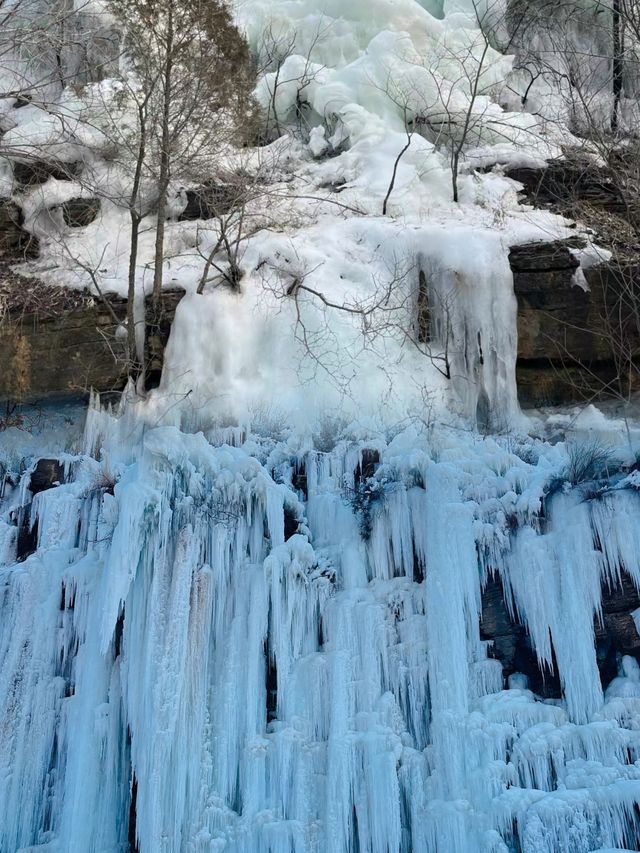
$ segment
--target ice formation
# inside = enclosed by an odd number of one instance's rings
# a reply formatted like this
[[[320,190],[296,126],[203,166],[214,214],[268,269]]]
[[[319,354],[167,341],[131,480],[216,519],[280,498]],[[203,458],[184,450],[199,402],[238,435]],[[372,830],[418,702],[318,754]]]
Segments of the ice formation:
[[[233,429],[188,435],[172,427],[147,427],[90,410],[84,454],[60,457],[60,484],[40,491],[32,484],[34,465],[20,477],[6,477],[0,533],[2,560],[0,802],[0,849],[70,851],[169,851],[461,851],[587,851],[639,843],[638,662],[628,657],[603,696],[592,633],[603,583],[615,583],[621,568],[640,584],[639,499],[636,478],[618,476],[598,498],[578,486],[554,492],[548,485],[567,461],[560,449],[538,444],[538,460],[500,440],[466,441],[449,433],[353,436],[321,450],[292,436],[278,440]],[[530,692],[522,675],[504,688],[501,666],[480,636],[480,593],[489,573],[499,574],[512,607],[527,626],[541,666],[558,667],[563,699],[541,701]]]
[[[393,163],[406,141],[407,120],[437,123],[444,91],[454,118],[470,108],[484,129],[466,155],[469,164],[540,162],[571,134],[542,131],[545,118],[517,107],[510,59],[491,47],[482,66],[482,96],[473,104],[460,80],[460,55],[477,68],[482,49],[471,0],[239,0],[236,12],[255,49],[266,29],[296,35],[274,102],[283,122],[294,122],[303,101],[309,133],[266,146],[281,168],[271,190],[278,230],[263,224],[245,243],[241,292],[218,287],[195,293],[205,251],[215,242],[205,223],[168,222],[166,281],[184,286],[158,391],[114,414],[92,404],[81,448],[35,438],[25,450],[0,433],[0,853],[591,853],[640,847],[640,672],[635,658],[621,657],[617,678],[602,684],[594,638],[603,592],[625,577],[640,588],[640,478],[617,463],[580,484],[571,481],[567,446],[529,437],[515,389],[516,308],[507,251],[514,243],[576,233],[555,217],[520,205],[515,184],[498,171],[460,173],[460,204],[451,203],[451,164],[436,142],[416,133],[400,164],[387,216],[381,215]],[[100,127],[74,120],[114,91],[105,79],[79,94],[64,93],[47,119],[34,103],[3,114],[5,145],[47,147],[66,163],[80,158],[86,171],[79,183],[51,180],[20,195],[25,225],[42,243],[41,276],[52,266],[69,287],[86,284],[81,265],[69,263],[69,250],[116,292],[126,289],[127,213],[114,201],[127,179],[103,155]],[[535,696],[522,672],[506,673],[481,631],[482,589],[499,578],[512,618],[525,626],[541,671],[560,682],[555,698]],[[61,238],[60,203],[90,192],[106,188],[99,220]],[[153,243],[153,216],[142,229],[138,289],[142,299]],[[433,337],[421,354],[415,323],[426,290]],[[345,307],[379,305],[370,325],[344,311],[330,312],[319,295]],[[256,90],[265,105],[274,94],[274,78],[267,73]],[[176,187],[169,208],[175,220],[184,207],[185,187]],[[542,83],[530,93],[542,103],[549,94]],[[610,428],[591,411],[595,432]],[[45,458],[50,476],[43,481],[37,460]]]
[[[289,413],[343,409],[345,396],[355,401],[351,411],[383,410],[385,419],[406,416],[426,395],[484,428],[502,429],[519,419],[513,375],[516,311],[507,253],[514,243],[576,235],[559,217],[519,204],[516,183],[497,172],[473,171],[474,166],[541,163],[573,140],[571,133],[521,109],[511,79],[513,58],[487,46],[471,1],[421,2],[414,0],[354,0],[348,4],[327,0],[240,0],[233,5],[255,53],[289,51],[277,78],[266,63],[255,93],[266,112],[275,111],[285,133],[263,149],[217,153],[213,168],[255,175],[267,189],[247,206],[250,233],[241,242],[242,293],[229,295],[214,282],[197,296],[205,256],[218,243],[214,222],[178,221],[187,196],[178,176],[169,189],[164,284],[186,288],[188,297],[180,308],[163,387],[172,395],[189,394],[198,414],[211,402],[243,418],[251,407],[273,405],[271,387],[281,388],[277,404]],[[130,216],[125,204],[132,178],[123,157],[113,158],[113,128],[125,139],[136,123],[118,80],[108,78],[52,93],[47,110],[36,101],[12,110],[12,99],[0,100],[3,147],[23,157],[46,155],[75,168],[78,180],[50,179],[36,187],[18,187],[8,174],[6,195],[18,196],[25,228],[39,240],[40,256],[28,269],[45,280],[92,288],[91,270],[103,292],[127,294]],[[137,296],[150,290],[154,245],[154,184],[142,184]],[[464,124],[468,111],[471,129],[458,182],[459,203],[452,202],[451,144],[446,127]],[[99,197],[101,215],[83,228],[66,227],[59,207],[70,198]],[[416,306],[422,287],[433,327],[417,348]],[[338,306],[373,309],[367,319],[328,308],[323,298]],[[398,162],[393,191],[388,193],[394,164],[411,129],[411,144]],[[103,24],[87,49],[106,43]],[[498,15],[500,3],[485,3],[483,16]],[[7,92],[15,82],[3,67],[0,78]],[[480,87],[474,99],[470,83],[477,75]],[[297,283],[307,287],[289,299]]]

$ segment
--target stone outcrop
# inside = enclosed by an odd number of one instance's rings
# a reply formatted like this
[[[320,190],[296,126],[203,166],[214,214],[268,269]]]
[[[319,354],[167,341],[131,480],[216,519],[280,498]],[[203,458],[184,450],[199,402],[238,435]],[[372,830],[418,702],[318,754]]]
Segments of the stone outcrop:
[[[507,176],[521,183],[524,200],[536,207],[545,208],[586,225],[600,246],[613,249],[612,260],[576,276],[579,264],[570,250],[579,247],[579,241],[569,240],[512,247],[510,258],[518,304],[518,351],[517,378],[521,403],[526,406],[554,405],[603,398],[607,387],[626,393],[625,382],[637,382],[637,371],[631,370],[622,378],[616,364],[623,350],[628,360],[636,353],[640,358],[640,325],[633,317],[633,307],[640,304],[640,212],[636,199],[621,192],[614,162],[609,169],[585,158],[575,157],[551,161],[543,168],[519,168],[506,171]]]
[[[517,617],[510,614],[505,598],[503,586],[499,577],[490,577],[482,593],[481,638],[486,641],[490,641],[489,654],[502,662],[505,685],[509,676],[517,672],[527,675],[529,688],[538,695],[547,698],[560,698],[561,690],[557,669],[553,672],[540,667],[525,627],[518,621]]]
[[[640,656],[640,637],[632,613],[640,607],[640,595],[626,571],[620,570],[620,581],[611,587],[605,586],[602,590],[602,620],[595,619],[595,634],[598,663],[603,684],[608,684],[618,673],[619,656],[624,655]]]
[[[39,248],[37,238],[23,229],[23,215],[21,209],[9,198],[0,198],[0,265],[4,261],[16,263],[27,258],[32,258],[38,255]]]
[[[235,180],[227,183],[216,181],[209,181],[198,187],[185,190],[186,200],[186,206],[178,217],[179,221],[206,220],[228,213],[242,203],[246,190],[240,178],[235,175]]]
[[[78,162],[66,163],[59,161],[52,161],[30,159],[22,161],[13,160],[13,176],[19,190],[43,184],[51,178],[58,180],[73,180],[81,174],[82,164]]]
[[[505,172],[508,177],[521,183],[529,200],[537,206],[553,208],[565,215],[574,202],[582,206],[586,204],[614,213],[624,214],[626,210],[624,199],[611,176],[605,170],[585,161],[559,160],[548,161],[546,168],[516,168]]]
[[[540,667],[525,627],[510,612],[505,600],[503,587],[499,577],[490,577],[482,593],[481,637],[490,642],[490,654],[502,663],[505,682],[512,673],[519,672],[527,676],[530,689],[544,698],[560,698],[561,690],[556,667],[554,673]],[[617,676],[621,655],[640,655],[640,637],[632,614],[640,605],[640,596],[630,577],[622,570],[619,582],[610,587],[602,585],[602,620],[595,618],[594,627],[598,667],[603,689]]]
[[[57,459],[40,458],[37,462],[30,476],[28,489],[34,495],[54,487],[59,484],[64,482],[64,465]]]
[[[95,221],[101,209],[101,204],[99,199],[95,198],[85,198],[80,197],[73,198],[61,204],[62,213],[65,224],[70,227],[85,227]]]
[[[613,264],[597,266],[585,271],[584,276],[578,275],[579,263],[571,250],[580,247],[576,240],[513,246],[510,255],[510,262],[514,277],[514,288],[518,303],[518,344],[517,377],[520,401],[525,406],[557,405],[590,398],[594,391],[616,378],[617,372],[607,316],[614,308],[619,294],[631,281],[640,281],[640,269],[630,265],[622,269]],[[636,341],[640,353],[640,329],[629,327],[629,341]]]
[[[22,228],[22,211],[11,199],[0,199],[0,366],[0,401],[36,402],[52,397],[76,397],[86,395],[92,388],[101,392],[120,391],[126,382],[125,330],[127,301],[115,294],[105,294],[103,299],[85,292],[48,284],[16,271],[16,264],[38,255],[38,240]],[[164,292],[157,323],[147,333],[146,367],[149,388],[159,379],[164,353],[177,303],[184,294],[182,288]],[[60,204],[66,224],[72,227],[82,227],[91,223],[100,212],[99,199],[77,197]],[[38,178],[45,176],[37,172],[38,163],[30,163]]]
[[[103,392],[122,390],[126,381],[125,363],[122,339],[117,333],[118,325],[126,320],[126,300],[112,294],[107,295],[109,306],[91,295],[47,286],[26,278],[23,298],[10,305],[0,325],[0,362],[3,366],[0,376],[0,400],[14,399],[18,396],[24,401],[38,401],[55,396],[84,397],[92,388]],[[155,343],[153,371],[157,373],[162,365],[157,363],[164,350],[177,304],[183,294],[182,289],[163,293],[160,325],[151,337]]]

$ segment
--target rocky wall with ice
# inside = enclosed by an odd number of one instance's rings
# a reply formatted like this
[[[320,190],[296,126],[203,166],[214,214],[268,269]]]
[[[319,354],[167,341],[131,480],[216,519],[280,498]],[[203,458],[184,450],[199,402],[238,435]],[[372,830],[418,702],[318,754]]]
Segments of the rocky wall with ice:
[[[508,258],[511,245],[572,235],[564,219],[520,204],[516,182],[504,176],[502,165],[540,165],[575,139],[564,125],[549,124],[519,103],[513,58],[497,36],[487,43],[489,24],[506,16],[506,4],[460,0],[377,0],[369,2],[242,0],[233,7],[260,68],[254,94],[261,107],[261,132],[253,148],[216,150],[195,176],[190,163],[174,163],[166,204],[164,285],[188,293],[177,315],[163,386],[172,407],[179,394],[188,395],[203,424],[220,412],[246,418],[251,407],[271,405],[271,388],[281,388],[277,405],[312,418],[324,410],[381,413],[389,420],[412,415],[425,402],[487,432],[520,422],[515,383],[516,307]],[[125,202],[132,189],[131,141],[119,137],[121,127],[136,132],[137,112],[122,92],[138,87],[119,51],[117,27],[103,3],[59,4],[70,16],[54,85],[31,91],[42,70],[8,40],[0,103],[0,204],[16,223],[19,254],[0,261],[13,264],[29,246],[24,272],[55,288],[86,289],[98,303],[106,293],[116,306],[129,289],[130,213]],[[152,167],[140,190],[141,227],[135,285],[138,309],[151,283],[157,221],[157,194]],[[100,329],[99,370],[64,377],[64,384],[110,388],[118,384],[101,362],[104,353],[120,359],[124,325]],[[238,288],[229,288],[224,273],[230,260],[220,248],[221,211],[238,244]],[[18,19],[23,30],[38,20],[42,39],[51,27],[41,0],[28,0]],[[239,187],[247,191],[247,208],[233,212]],[[218,204],[202,203],[204,193],[222,191]],[[79,52],[77,33],[87,42],[86,56]],[[235,190],[223,205],[225,185]],[[86,347],[76,362],[93,357]],[[424,291],[428,305],[417,306]]]
[[[640,841],[640,675],[635,658],[619,658],[620,674],[610,685],[600,680],[594,635],[603,593],[624,575],[640,587],[639,478],[633,471],[589,471],[588,482],[578,482],[563,445],[495,439],[463,439],[445,432],[354,435],[261,435],[234,428],[189,436],[169,427],[146,428],[130,415],[117,420],[91,410],[84,453],[35,463],[20,477],[8,461],[1,506],[0,705],[0,851],[105,851],[369,851],[521,851],[532,853],[636,846]],[[525,625],[542,674],[560,676],[557,699],[536,697],[521,673],[505,678],[490,642],[481,639],[482,589],[499,576],[509,612]]]
[[[265,109],[276,107],[284,132],[274,143],[243,154],[223,152],[224,168],[269,179],[254,208],[237,291],[213,281],[198,293],[204,258],[216,246],[215,221],[183,217],[193,189],[175,183],[168,203],[166,280],[184,286],[157,394],[126,402],[117,415],[90,408],[84,450],[13,452],[5,430],[0,450],[0,853],[290,853],[581,853],[640,845],[640,679],[635,642],[617,641],[606,625],[612,589],[640,589],[639,478],[631,451],[616,461],[591,444],[589,466],[556,435],[548,442],[515,432],[524,423],[515,397],[516,305],[508,256],[512,245],[571,235],[566,222],[518,203],[516,182],[484,167],[544,160],[573,137],[524,110],[510,58],[485,43],[471,0],[374,0],[347,4],[250,0],[236,9],[255,51],[265,33],[295,35],[280,73],[267,67],[255,93]],[[105,137],[80,119],[118,91],[108,78],[77,92],[53,92],[48,109],[11,98],[3,106],[3,145],[45,149],[66,166],[61,174],[38,168],[23,186],[12,162],[1,193],[18,198],[23,225],[42,249],[35,272],[53,270],[65,286],[81,287],[86,268],[69,262],[65,241],[119,293],[126,289],[128,211],[114,201],[113,186],[128,186],[104,156]],[[454,203],[451,150],[466,116],[473,125]],[[137,290],[142,297],[156,223],[152,204],[145,211]],[[76,201],[90,203],[96,218],[71,226],[63,213]],[[490,628],[489,590],[510,628]],[[337,418],[316,426],[326,412],[361,419],[348,430]],[[627,628],[639,620],[635,603],[625,614]]]

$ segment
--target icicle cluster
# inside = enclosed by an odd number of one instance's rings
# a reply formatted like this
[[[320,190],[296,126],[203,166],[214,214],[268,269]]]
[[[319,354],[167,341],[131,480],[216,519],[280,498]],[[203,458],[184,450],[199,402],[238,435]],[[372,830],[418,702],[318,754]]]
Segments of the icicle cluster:
[[[630,658],[604,696],[596,661],[593,626],[599,612],[601,583],[615,584],[622,569],[640,586],[640,499],[633,475],[590,501],[578,487],[548,495],[540,512],[550,464],[531,464],[489,440],[469,448],[442,441],[437,453],[409,435],[389,442],[341,444],[328,453],[230,433],[224,446],[165,427],[145,431],[127,459],[79,457],[59,461],[60,483],[37,490],[32,467],[13,488],[7,481],[0,510],[0,851],[44,850],[73,853],[246,851],[250,853],[408,853],[412,851],[551,853],[637,845],[640,841],[640,673]],[[480,632],[482,587],[490,573],[500,575],[510,607],[527,626],[541,666],[558,669],[564,698],[542,701],[527,689],[525,676],[512,675],[509,689]],[[88,444],[103,442],[95,426]]]

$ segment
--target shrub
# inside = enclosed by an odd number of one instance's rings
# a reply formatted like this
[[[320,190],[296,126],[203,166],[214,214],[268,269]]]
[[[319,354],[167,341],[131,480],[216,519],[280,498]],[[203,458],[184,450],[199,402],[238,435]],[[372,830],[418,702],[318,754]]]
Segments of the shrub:
[[[366,541],[370,538],[373,526],[373,514],[375,506],[384,498],[385,490],[384,483],[373,477],[356,481],[355,487],[345,486],[345,497],[350,504],[354,513],[358,519],[362,538]]]
[[[596,479],[609,474],[608,466],[611,461],[612,453],[611,449],[598,438],[594,437],[580,443],[575,442],[568,445],[568,461],[565,471],[565,476],[568,482],[575,485]]]
[[[347,426],[347,422],[344,418],[338,417],[324,416],[318,425],[317,429],[312,436],[315,449],[319,452],[324,453],[328,453],[332,451],[343,437],[344,432]]]

